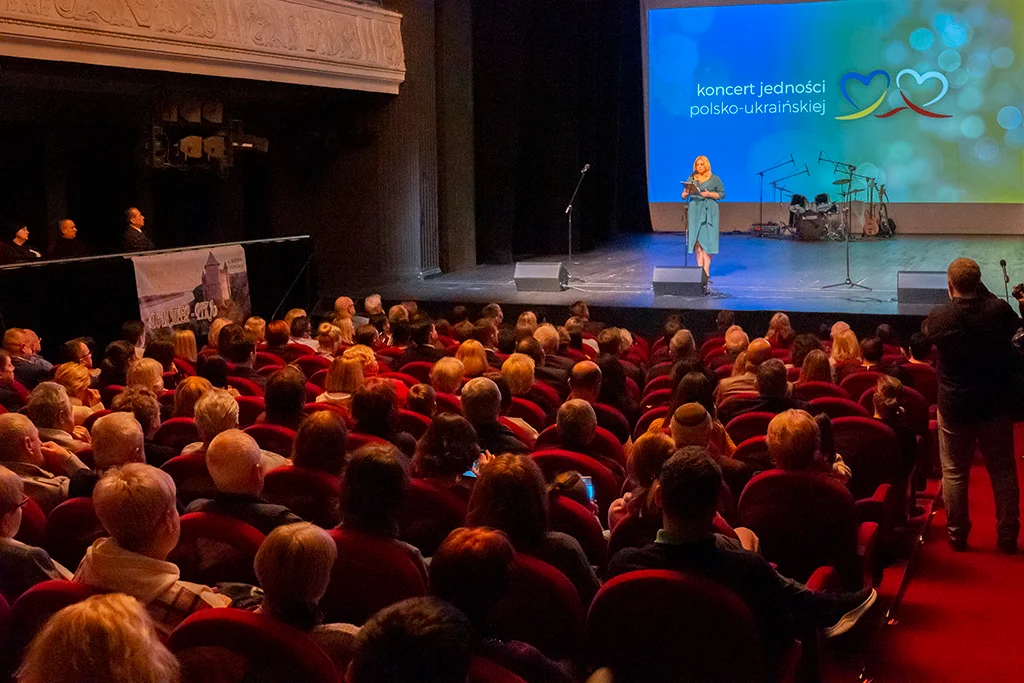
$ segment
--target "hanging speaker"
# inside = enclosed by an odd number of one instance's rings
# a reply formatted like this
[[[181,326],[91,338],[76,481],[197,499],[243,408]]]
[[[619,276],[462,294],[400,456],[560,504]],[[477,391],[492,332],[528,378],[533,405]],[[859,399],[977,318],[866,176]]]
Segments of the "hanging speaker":
[[[569,273],[561,262],[553,263],[538,263],[516,262],[514,277],[517,291],[528,291],[559,292],[565,290],[568,286]]]
[[[655,296],[671,295],[689,297],[702,297],[702,278],[703,270],[699,267],[673,267],[655,266],[652,283]]]

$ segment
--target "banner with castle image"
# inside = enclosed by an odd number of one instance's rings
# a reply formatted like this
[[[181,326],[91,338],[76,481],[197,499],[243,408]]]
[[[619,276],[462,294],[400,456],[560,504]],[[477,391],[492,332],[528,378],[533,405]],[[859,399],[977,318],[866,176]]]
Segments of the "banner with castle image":
[[[244,250],[239,244],[225,247],[206,248],[132,257],[136,278],[141,318],[149,331],[172,327],[191,328],[198,334],[206,334],[213,319],[223,317],[242,324],[250,314],[250,298]]]

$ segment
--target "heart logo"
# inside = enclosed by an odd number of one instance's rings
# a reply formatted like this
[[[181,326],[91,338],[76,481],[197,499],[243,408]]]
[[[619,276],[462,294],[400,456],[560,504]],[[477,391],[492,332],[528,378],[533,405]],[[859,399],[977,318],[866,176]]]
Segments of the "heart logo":
[[[936,71],[931,71],[927,72],[923,75],[912,69],[904,69],[897,74],[896,81],[897,88],[901,88],[900,83],[902,77],[906,75],[912,76],[919,86],[923,85],[928,81],[933,80],[937,80],[942,84],[942,89],[938,96],[937,96],[922,106],[926,108],[942,99],[948,93],[949,85],[947,78],[942,74]]]
[[[840,80],[840,90],[842,95],[854,108],[858,107],[849,93],[848,88],[849,81],[854,80],[868,88],[875,77],[882,76],[885,80],[885,88],[877,100],[869,106],[851,114],[835,117],[836,120],[845,121],[860,119],[872,114],[884,101],[891,83],[891,76],[885,70],[875,70],[866,75],[856,72],[848,72]]]

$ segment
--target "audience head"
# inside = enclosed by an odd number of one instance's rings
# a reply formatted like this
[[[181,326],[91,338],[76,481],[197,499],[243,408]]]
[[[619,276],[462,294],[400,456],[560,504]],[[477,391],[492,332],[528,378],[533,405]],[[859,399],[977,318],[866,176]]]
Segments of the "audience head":
[[[737,354],[746,351],[750,342],[747,334],[740,326],[733,325],[727,329],[725,336],[725,348],[728,353],[733,354]]]
[[[723,484],[721,469],[705,448],[696,446],[688,446],[678,450],[663,466],[660,474],[657,495],[660,502],[666,527],[675,527],[681,525],[696,525],[709,527],[717,512],[717,507]]]
[[[836,363],[840,363],[850,361],[854,361],[858,362],[862,361],[861,349],[855,333],[852,330],[848,329],[841,332],[834,338],[831,355],[832,360]]]
[[[311,338],[311,324],[309,320],[306,316],[298,316],[292,320],[290,326],[290,337],[296,339],[307,339]]]
[[[135,598],[124,594],[115,593],[94,596],[61,609],[46,623],[30,645],[17,676],[18,683],[82,683],[90,681],[103,681],[107,683],[179,683],[180,667],[177,659],[160,640],[149,613]]]
[[[489,614],[508,587],[515,556],[514,547],[506,535],[498,530],[477,527],[473,528],[463,527],[452,531],[432,556],[430,567],[430,586],[433,594],[450,603],[466,614],[475,625],[483,630],[487,628]]]
[[[899,379],[888,375],[884,375],[878,379],[873,396],[873,402],[875,417],[887,422],[899,419],[903,412],[901,400],[903,385]]]
[[[398,409],[396,392],[390,380],[383,378],[370,378],[357,390],[353,396],[351,407],[352,415],[361,432],[374,435],[383,438],[391,434],[394,428],[394,420]]]
[[[356,652],[348,671],[348,683],[462,683],[466,681],[475,643],[475,636],[469,619],[455,607],[437,598],[424,597],[408,599],[380,610],[359,631]]]
[[[335,317],[338,319],[351,319],[355,314],[355,306],[353,301],[350,297],[342,296],[336,299],[334,306]]]
[[[61,430],[70,434],[74,427],[72,405],[64,386],[55,382],[42,382],[33,389],[24,411],[31,421],[40,429],[48,429]]]
[[[761,364],[757,370],[756,381],[759,394],[763,397],[785,397],[789,388],[787,377],[787,370],[784,363],[778,359],[772,358]]]
[[[977,262],[968,258],[957,258],[948,266],[947,273],[949,294],[950,298],[969,298],[977,295],[982,286],[981,271]]]
[[[435,389],[431,385],[423,383],[418,383],[409,388],[406,398],[406,409],[413,412],[423,415],[429,418],[434,418],[437,412]]]
[[[896,332],[892,325],[886,323],[882,323],[877,326],[875,334],[881,341],[883,345],[900,346],[898,337]]]
[[[266,320],[257,316],[251,316],[245,322],[244,327],[247,332],[252,335],[253,339],[258,344],[265,342],[267,324]]]
[[[712,380],[703,372],[692,370],[683,375],[677,383],[670,402],[670,412],[674,413],[679,406],[689,403],[698,403],[704,407],[712,418],[716,418],[716,411],[714,395],[715,386]]]
[[[548,526],[548,499],[544,477],[536,463],[527,455],[499,455],[483,467],[471,494],[466,521],[467,526],[488,527],[504,531],[518,550],[536,549],[542,542]]]
[[[683,329],[675,333],[669,343],[669,351],[672,358],[679,360],[683,360],[692,358],[696,355],[697,351],[694,339],[692,334],[689,330]]]
[[[203,377],[209,380],[214,387],[225,389],[227,388],[228,366],[227,362],[224,358],[214,355],[201,355],[197,361],[196,368],[197,376]]]
[[[43,467],[45,463],[41,448],[41,443],[37,428],[28,417],[19,413],[5,413],[0,416],[0,461],[17,462]]]
[[[221,330],[232,322],[229,318],[220,317],[213,320],[209,327],[207,337],[207,347],[213,349],[219,349],[219,337]]]
[[[502,364],[501,373],[508,383],[512,395],[521,397],[528,394],[534,383],[535,361],[523,353],[514,353]]]
[[[535,339],[539,342],[545,355],[553,355],[557,353],[560,343],[557,329],[549,323],[546,323],[538,326],[533,335]]]
[[[110,343],[104,350],[104,358],[101,364],[101,373],[99,381],[101,386],[114,385],[125,385],[128,367],[130,362],[136,358],[134,348],[128,341],[119,340]]]
[[[754,372],[764,362],[772,358],[772,349],[770,344],[765,338],[759,338],[751,341],[746,350],[746,363],[747,371]]]
[[[288,344],[290,333],[290,328],[289,324],[282,320],[275,320],[267,325],[265,335],[265,340],[268,346],[277,348],[282,347]]]
[[[540,342],[535,337],[531,336],[520,340],[516,346],[515,351],[516,353],[525,355],[532,359],[535,367],[540,367],[544,365],[546,355]],[[557,343],[557,331],[555,339]]]
[[[352,343],[359,345],[363,345],[373,349],[379,342],[379,333],[376,327],[371,324],[365,324],[359,326],[354,332]]]
[[[209,444],[205,458],[207,469],[218,491],[225,493],[258,496],[262,493],[264,478],[264,474],[260,447],[251,436],[237,429],[230,429],[215,436]]]
[[[409,312],[405,307],[400,304],[397,304],[390,307],[387,315],[389,323],[393,326],[396,323],[401,321],[408,322],[409,318]]]
[[[490,303],[483,307],[480,315],[485,318],[491,318],[499,325],[502,323],[504,319],[502,310],[499,304],[495,303]]]
[[[476,321],[471,337],[483,345],[488,348],[494,347],[496,343],[499,330],[497,322],[493,318],[485,317]]]
[[[144,323],[140,320],[129,320],[122,324],[121,329],[121,339],[126,341],[135,347],[144,347],[146,339],[146,332]]]
[[[428,317],[420,317],[410,325],[410,339],[412,343],[418,346],[428,346],[433,342],[436,337],[436,331],[432,320]]]
[[[477,377],[488,371],[489,366],[485,349],[482,343],[474,338],[466,341],[462,342],[455,354],[455,358],[463,363],[463,375],[469,377]]]
[[[63,344],[58,351],[58,357],[62,363],[78,363],[90,370],[93,366],[92,351],[87,343],[82,338],[77,338],[68,341]]]
[[[306,311],[301,308],[292,308],[287,311],[283,319],[290,329],[294,320],[299,317],[308,317]]]
[[[779,340],[785,340],[790,339],[795,335],[789,319],[788,315],[782,312],[778,312],[773,315],[770,321],[766,337],[774,336]]]
[[[145,452],[144,447],[145,437],[142,427],[130,412],[114,412],[98,419],[92,427],[91,435],[95,470],[103,471],[132,462],[145,463]]]
[[[329,393],[345,393],[352,394],[364,383],[362,361],[352,358],[336,357],[329,367],[325,383],[325,391]]]
[[[0,386],[12,386],[15,380],[14,367],[9,353],[5,350],[0,350]]]
[[[289,365],[275,372],[268,381],[265,392],[266,418],[268,423],[288,426],[301,421],[306,397],[306,380],[301,370],[295,366]]]
[[[452,414],[444,414],[436,416],[422,438],[418,441],[413,462],[413,470],[416,476],[426,478],[454,477],[468,471],[480,456],[480,449],[477,443],[476,431],[470,422],[461,416]]]
[[[464,365],[459,359],[445,356],[436,362],[430,372],[431,383],[435,390],[440,393],[454,394],[459,391],[464,373]]]
[[[341,475],[346,463],[347,440],[348,432],[344,418],[334,411],[329,409],[315,411],[304,420],[297,433],[293,448],[292,461],[294,466],[321,471],[336,477]]]
[[[918,332],[910,336],[908,347],[910,357],[914,360],[923,362],[928,361],[933,349],[933,344],[928,336],[922,333]]]
[[[597,424],[596,414],[591,404],[581,399],[571,399],[562,404],[558,410],[556,420],[559,437],[562,445],[569,450],[576,450],[585,449],[591,442],[596,434]]]
[[[174,367],[175,352],[173,343],[168,339],[158,339],[150,342],[147,346],[144,353],[145,358],[155,360],[159,362],[163,372],[171,372]]]
[[[600,393],[602,375],[600,367],[592,361],[580,361],[573,366],[569,380],[569,385],[574,395],[586,396],[588,400],[596,401]]]
[[[230,321],[229,323],[220,328],[217,337],[217,353],[230,361],[232,360],[228,357],[228,353],[236,338],[246,333],[245,329],[240,325]]]
[[[8,468],[0,466],[0,539],[13,539],[17,534],[21,524],[24,506],[29,501],[24,494],[24,483],[20,477]]]
[[[159,395],[164,390],[163,367],[160,362],[152,358],[142,358],[129,365],[126,378],[128,386],[139,386],[150,390]]]
[[[716,317],[716,326],[719,332],[724,333],[729,329],[734,326],[735,320],[735,316],[732,311],[724,310],[718,313]]]
[[[619,328],[610,327],[602,330],[597,336],[597,341],[600,354],[609,354],[614,356],[618,356],[620,352],[622,343],[622,338]]]
[[[397,515],[409,484],[409,475],[403,463],[402,457],[392,445],[376,443],[364,446],[356,450],[346,466],[341,486],[341,504],[343,523],[345,527],[371,534],[394,537],[398,534]]]
[[[809,334],[800,334],[794,338],[790,348],[791,362],[794,367],[802,367],[805,359],[810,352],[816,350],[824,350],[820,341],[815,335]]]
[[[662,330],[663,338],[666,344],[669,344],[676,333],[683,329],[682,324],[678,316],[669,316],[669,317],[664,324]]]
[[[364,299],[364,310],[367,316],[382,314],[384,313],[382,305],[382,300],[380,294],[371,294]]]
[[[828,357],[823,350],[813,350],[807,354],[802,365],[799,380],[800,383],[811,382],[821,382],[832,383],[832,372]]]
[[[629,458],[629,472],[635,483],[644,488],[649,488],[659,478],[662,466],[672,455],[677,450],[671,437],[662,432],[648,432],[641,436],[635,442]]]
[[[364,381],[369,378],[377,375],[379,371],[379,367],[378,362],[372,348],[362,345],[355,345],[345,350],[342,354],[342,358],[358,360],[361,364]]]
[[[869,337],[864,339],[860,343],[860,348],[862,357],[864,361],[876,364],[881,362],[883,355],[883,345],[881,339],[877,337]]]
[[[93,493],[93,501],[97,517],[106,531],[125,549],[157,559],[164,560],[177,544],[180,536],[180,522],[176,506],[176,487],[170,475],[154,467],[141,463],[130,463],[108,471],[97,483]]]
[[[197,376],[185,377],[175,388],[173,416],[195,418],[195,403],[207,392],[214,388],[207,379]]]
[[[570,317],[578,318],[581,322],[585,323],[590,320],[589,309],[585,301],[579,300],[570,305],[569,310]]]
[[[146,439],[152,439],[161,425],[160,406],[158,398],[150,389],[135,387],[126,387],[112,400],[110,409],[115,412],[131,412],[142,428]]]
[[[472,424],[483,424],[496,422],[500,414],[501,396],[499,388],[493,381],[485,377],[479,377],[471,380],[463,387],[461,400],[464,415]]]
[[[776,416],[769,424],[767,435],[767,445],[770,458],[778,468],[788,470],[803,470],[809,468],[814,461],[815,455],[819,447],[820,437],[818,425],[810,414],[802,410],[788,410]]]
[[[255,557],[254,570],[264,594],[261,610],[278,620],[304,631],[314,627],[319,621],[318,604],[326,592],[337,555],[337,546],[327,531],[311,523],[301,522],[277,527],[266,536]]]
[[[514,353],[518,340],[525,338],[530,335],[531,331],[523,326],[519,326],[515,329],[505,326],[499,328],[496,346],[499,353],[506,354]]]
[[[849,324],[843,321],[838,321],[833,324],[830,330],[829,335],[832,340],[834,340],[842,333],[851,329]]]
[[[700,403],[688,403],[678,407],[672,415],[670,426],[673,440],[677,447],[694,446],[706,447],[710,441],[713,423],[710,414]]]
[[[215,437],[221,433],[238,427],[239,413],[238,403],[232,395],[225,390],[217,389],[211,389],[202,395],[195,405],[195,423],[198,431],[204,443],[209,444]]]

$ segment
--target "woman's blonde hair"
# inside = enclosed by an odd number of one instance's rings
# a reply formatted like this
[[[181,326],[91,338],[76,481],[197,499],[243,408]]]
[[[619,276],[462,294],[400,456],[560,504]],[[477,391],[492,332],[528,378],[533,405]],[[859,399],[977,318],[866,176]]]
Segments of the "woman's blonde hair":
[[[520,353],[514,353],[502,364],[501,373],[508,384],[512,396],[523,396],[527,394],[534,383],[535,362],[531,357]]]
[[[173,413],[173,417],[184,417],[195,418],[195,405],[204,394],[213,389],[213,385],[205,378],[197,376],[190,376],[179,382],[175,389]]]
[[[64,608],[51,618],[32,642],[16,678],[21,683],[176,683],[180,680],[179,663],[159,639],[151,618],[142,605],[133,597],[118,593],[94,596]]]
[[[883,420],[895,420],[904,412],[900,400],[903,390],[903,383],[898,379],[888,375],[884,375],[878,379],[873,396],[873,405],[876,416]]]
[[[778,339],[783,340],[788,339],[794,336],[794,332],[788,315],[782,312],[778,312],[773,315],[770,321],[768,330],[765,336],[768,337],[774,334]]]
[[[283,319],[288,325],[290,329],[291,324],[295,318],[302,317],[307,317],[307,314],[305,310],[301,308],[294,308],[287,311]]]
[[[244,328],[252,334],[257,344],[261,344],[265,341],[266,323],[265,319],[257,316],[252,316],[245,321]]]
[[[695,160],[693,166],[693,170],[696,171],[696,166],[699,161],[703,160],[707,167],[709,175],[711,172],[711,165],[710,161],[707,156],[703,155],[699,155]]]
[[[324,595],[331,577],[332,568],[337,558],[337,546],[327,532],[312,523],[301,522],[277,527],[266,537],[257,553],[254,564],[255,574],[264,592],[272,614],[276,609],[287,613],[292,605],[314,607]]]
[[[226,326],[232,322],[229,318],[218,317],[211,322],[208,333],[208,347],[216,348],[218,345],[220,331]]]
[[[127,371],[126,382],[128,386],[140,386],[149,389],[158,395],[164,390],[163,367],[160,362],[152,358],[143,358],[132,362]]]
[[[832,369],[827,355],[821,350],[816,349],[807,354],[802,365],[798,382],[800,383],[809,382],[832,382]]]
[[[343,318],[345,319],[338,320],[336,324],[340,334],[340,344],[353,344],[355,331],[354,325],[351,318]]]
[[[59,365],[55,368],[53,381],[65,387],[69,396],[73,398],[81,396],[91,385],[91,376],[89,370],[83,364],[76,362],[72,362]]]
[[[192,362],[196,362],[198,356],[198,352],[196,338],[194,332],[189,329],[180,329],[175,331],[172,338],[172,342],[174,346],[175,356]]]
[[[324,322],[319,325],[317,338],[320,352],[333,354],[341,340],[342,336],[341,329],[335,325],[329,322]]]
[[[454,394],[459,391],[464,374],[464,367],[461,361],[453,357],[443,357],[434,364],[430,374],[431,384],[436,392]]]
[[[328,370],[325,383],[325,391],[329,393],[336,393],[340,392],[353,394],[363,385],[363,365],[360,359],[340,357],[333,360]]]
[[[538,322],[536,314],[532,311],[525,311],[519,315],[517,322],[517,326],[522,325],[528,325],[535,331],[538,326]]]
[[[485,349],[479,341],[472,339],[463,342],[456,351],[455,358],[463,362],[464,376],[469,377],[479,377],[490,370]]]
[[[820,430],[815,420],[807,411],[791,409],[779,414],[771,420],[767,429],[766,442],[770,458],[774,464],[781,469],[796,470],[805,469],[813,463],[820,441]]]
[[[731,374],[730,376],[735,377],[746,373],[746,360],[747,354],[745,350],[738,354],[734,363]]]
[[[359,344],[346,349],[341,356],[346,359],[355,359],[361,362],[364,379],[377,375],[379,368],[376,356],[371,348],[364,345]]]
[[[831,353],[831,360],[835,363],[839,363],[852,360],[862,361],[862,354],[856,334],[849,329],[839,333],[833,341]]]

